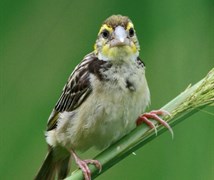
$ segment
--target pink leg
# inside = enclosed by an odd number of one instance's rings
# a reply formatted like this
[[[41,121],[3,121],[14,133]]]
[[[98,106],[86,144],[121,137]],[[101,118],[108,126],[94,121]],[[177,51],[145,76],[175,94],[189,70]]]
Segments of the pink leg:
[[[102,166],[99,161],[91,159],[83,160],[82,160],[78,157],[74,151],[75,150],[71,150],[71,153],[73,157],[74,158],[76,163],[82,171],[84,176],[84,179],[87,180],[91,180],[91,174],[90,170],[88,166],[88,164],[93,164],[99,169],[99,173],[101,171],[102,167]]]
[[[164,116],[166,115],[170,115],[167,111],[163,110],[153,110],[155,111],[150,111],[152,112],[142,114],[137,120],[136,122],[137,126],[138,126],[144,122],[145,123],[151,128],[154,128],[157,135],[157,131],[155,125],[148,119],[153,119],[155,120],[164,126],[169,130],[172,135],[173,138],[174,134],[172,129],[168,123],[158,116],[160,115]]]

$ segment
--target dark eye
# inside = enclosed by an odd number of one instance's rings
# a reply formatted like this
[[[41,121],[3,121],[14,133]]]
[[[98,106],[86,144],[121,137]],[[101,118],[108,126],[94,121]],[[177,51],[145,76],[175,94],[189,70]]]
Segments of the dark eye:
[[[135,29],[131,28],[129,30],[129,36],[132,37],[134,36],[134,30]]]
[[[102,35],[103,38],[107,39],[109,36],[109,31],[107,30],[103,30]]]

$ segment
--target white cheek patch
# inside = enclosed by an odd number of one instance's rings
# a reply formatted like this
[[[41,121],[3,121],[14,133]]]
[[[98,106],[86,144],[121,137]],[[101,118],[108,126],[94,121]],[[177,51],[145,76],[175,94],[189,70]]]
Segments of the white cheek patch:
[[[116,39],[121,40],[119,41],[124,42],[127,36],[127,32],[126,31],[122,26],[119,26],[115,28],[115,35]]]

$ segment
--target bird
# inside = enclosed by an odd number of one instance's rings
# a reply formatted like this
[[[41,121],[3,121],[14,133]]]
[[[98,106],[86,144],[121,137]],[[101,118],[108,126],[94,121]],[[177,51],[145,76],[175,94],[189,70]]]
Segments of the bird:
[[[49,117],[45,134],[48,147],[48,152],[44,161],[34,180],[44,180],[63,179],[67,177],[72,159],[76,162],[77,166],[81,169],[85,180],[91,180],[91,173],[88,164],[93,164],[101,171],[102,165],[98,160],[90,159],[83,160],[78,156],[76,151],[84,152],[92,147],[102,150],[106,148],[131,131],[137,126],[144,122],[150,127],[156,129],[154,123],[149,120],[150,117],[166,127],[172,132],[172,130],[168,123],[158,116],[168,114],[163,110],[158,110],[145,113],[145,110],[150,103],[150,93],[145,74],[145,65],[139,56],[140,48],[134,25],[128,16],[118,15],[109,16],[103,23],[98,33],[93,51],[85,56],[81,62],[77,65],[69,77],[56,104],[53,109]]]

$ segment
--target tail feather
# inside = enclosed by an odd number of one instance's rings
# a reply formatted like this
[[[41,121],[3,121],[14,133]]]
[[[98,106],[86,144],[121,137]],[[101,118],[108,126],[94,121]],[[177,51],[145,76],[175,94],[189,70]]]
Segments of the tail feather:
[[[66,178],[67,174],[68,174],[69,168],[70,155],[67,155],[64,157],[61,156],[60,159],[55,155],[59,153],[56,153],[55,150],[57,149],[50,148],[48,154],[47,154],[45,159],[39,171],[34,179],[35,180],[55,180],[57,176],[57,178],[58,180]]]
[[[57,170],[58,168],[58,179],[62,179],[66,178],[67,175],[69,171],[70,167],[70,156],[67,157],[61,161],[58,165]]]

